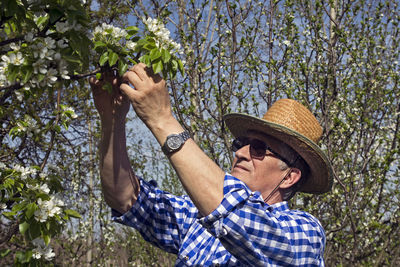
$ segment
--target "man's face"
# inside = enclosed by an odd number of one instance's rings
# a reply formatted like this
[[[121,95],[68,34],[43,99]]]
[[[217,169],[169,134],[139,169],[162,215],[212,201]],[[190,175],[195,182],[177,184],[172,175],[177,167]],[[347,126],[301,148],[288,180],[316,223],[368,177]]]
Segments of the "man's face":
[[[235,156],[232,168],[231,174],[247,184],[248,187],[253,191],[259,191],[265,197],[276,187],[285,175],[286,172],[281,170],[279,164],[280,160],[269,151],[265,151],[265,157],[262,159],[253,158],[250,153],[250,145],[246,145],[235,152]],[[251,132],[246,137],[263,141],[275,151],[279,152],[280,142],[273,138],[268,137],[260,133]]]

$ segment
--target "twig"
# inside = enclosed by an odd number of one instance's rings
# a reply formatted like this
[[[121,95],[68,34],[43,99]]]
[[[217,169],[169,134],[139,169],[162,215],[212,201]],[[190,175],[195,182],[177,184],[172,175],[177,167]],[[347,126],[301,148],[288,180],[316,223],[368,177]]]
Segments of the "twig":
[[[51,131],[51,136],[50,145],[47,151],[44,159],[41,165],[40,170],[43,171],[43,170],[46,165],[52,149],[54,145],[55,137],[55,131],[53,128]],[[57,114],[54,122],[53,125],[57,125],[60,119],[60,106],[61,90],[62,89],[58,88],[57,93]]]

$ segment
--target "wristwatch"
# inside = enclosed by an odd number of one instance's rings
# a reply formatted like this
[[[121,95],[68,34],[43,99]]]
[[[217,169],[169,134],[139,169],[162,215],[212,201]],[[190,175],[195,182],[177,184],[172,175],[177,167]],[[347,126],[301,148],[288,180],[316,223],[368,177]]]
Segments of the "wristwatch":
[[[167,155],[169,155],[179,150],[180,150],[183,145],[190,137],[190,135],[188,131],[185,131],[178,134],[174,134],[168,135],[165,142],[162,147],[162,151]]]

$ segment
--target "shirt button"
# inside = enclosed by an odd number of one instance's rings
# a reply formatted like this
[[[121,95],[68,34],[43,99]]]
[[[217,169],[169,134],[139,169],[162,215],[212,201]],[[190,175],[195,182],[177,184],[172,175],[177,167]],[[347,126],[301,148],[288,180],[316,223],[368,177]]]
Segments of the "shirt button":
[[[188,256],[184,256],[184,258],[186,261],[190,259],[189,258]]]

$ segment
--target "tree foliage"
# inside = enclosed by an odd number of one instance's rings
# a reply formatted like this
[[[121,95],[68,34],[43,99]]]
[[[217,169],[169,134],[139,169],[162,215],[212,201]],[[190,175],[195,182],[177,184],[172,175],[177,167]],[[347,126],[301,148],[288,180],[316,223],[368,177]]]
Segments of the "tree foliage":
[[[275,100],[284,97],[297,99],[310,108],[322,124],[324,131],[322,145],[333,165],[335,178],[332,192],[319,196],[300,194],[292,202],[292,207],[309,211],[322,222],[327,234],[325,257],[327,266],[359,265],[372,266],[395,266],[400,263],[399,158],[400,97],[399,78],[400,7],[396,0],[323,1],[285,0],[245,1],[241,0],[181,1],[94,1],[83,4],[79,1],[19,1],[7,0],[1,2],[0,54],[2,61],[0,74],[1,168],[0,201],[2,215],[1,254],[7,262],[44,264],[89,265],[145,265],[167,266],[173,264],[173,258],[144,243],[137,233],[110,223],[108,209],[100,197],[96,145],[99,139],[99,129],[85,77],[111,67],[122,73],[133,63],[142,60],[165,77],[177,77],[168,81],[175,114],[209,156],[223,168],[229,170],[232,160],[230,149],[231,137],[221,117],[228,112],[245,112],[261,117]],[[129,150],[134,168],[144,179],[157,179],[164,188],[177,194],[183,193],[176,176],[152,138],[132,112],[128,124]],[[39,234],[45,244],[52,244],[58,258],[50,258],[33,259],[37,249],[47,247],[31,243]],[[40,222],[40,205],[47,208],[49,221]],[[169,33],[158,29],[164,25],[169,29],[174,40],[170,40]],[[169,40],[167,46],[161,46],[158,40]],[[78,213],[82,219],[69,220]],[[175,74],[184,69],[185,75]]]

